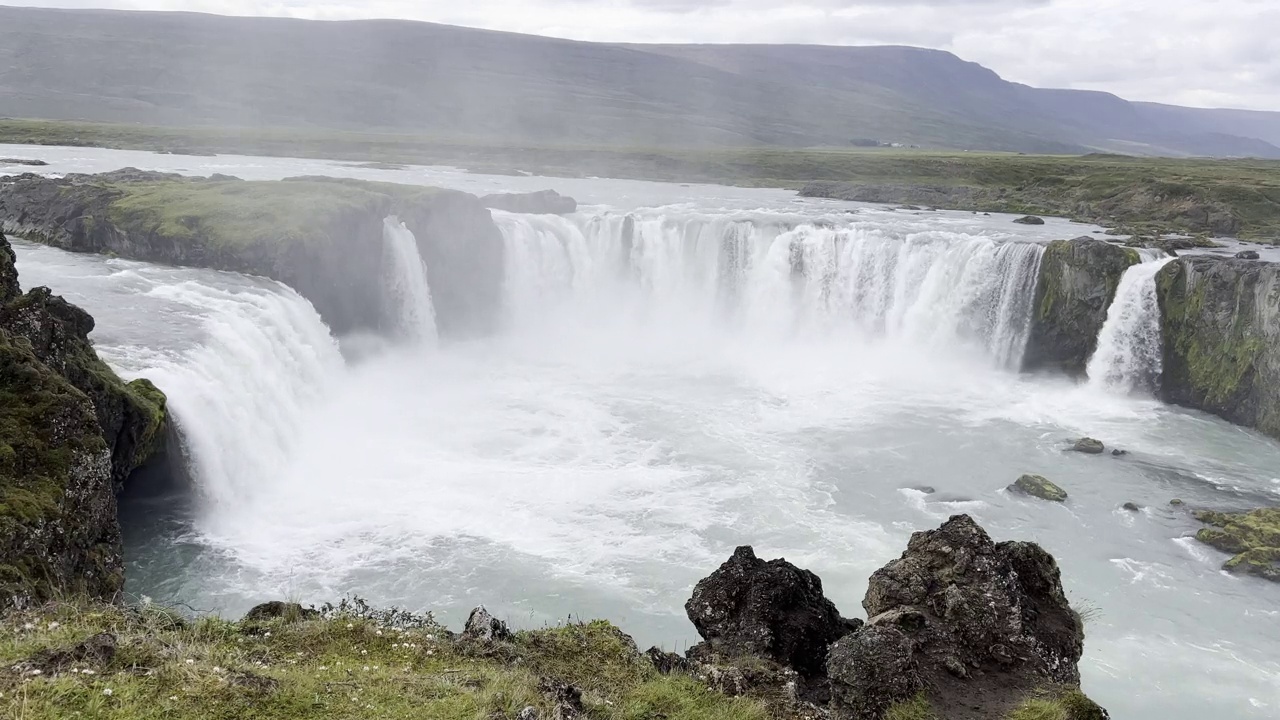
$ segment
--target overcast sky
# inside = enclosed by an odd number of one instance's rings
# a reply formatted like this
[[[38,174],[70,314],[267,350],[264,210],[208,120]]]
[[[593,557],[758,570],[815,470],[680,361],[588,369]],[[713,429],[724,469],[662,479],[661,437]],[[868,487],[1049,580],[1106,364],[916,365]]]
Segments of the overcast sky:
[[[588,40],[647,42],[730,42],[852,44],[903,44],[945,49],[994,69],[1005,78],[1038,86],[1105,90],[1127,98],[1200,106],[1280,110],[1280,0],[86,0],[0,0],[0,4],[202,11],[236,15],[275,15],[314,19],[403,18]]]

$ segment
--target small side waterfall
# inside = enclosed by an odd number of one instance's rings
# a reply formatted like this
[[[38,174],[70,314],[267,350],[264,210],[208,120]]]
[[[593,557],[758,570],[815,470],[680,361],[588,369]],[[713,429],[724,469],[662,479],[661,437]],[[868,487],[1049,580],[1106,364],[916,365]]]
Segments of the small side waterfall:
[[[1129,392],[1154,389],[1162,369],[1162,350],[1155,276],[1173,257],[1163,257],[1156,259],[1149,259],[1128,269],[1122,278],[1098,339],[1097,349],[1087,365],[1087,372],[1090,386],[1110,391]]]
[[[384,219],[384,262],[388,309],[388,314],[399,337],[411,343],[434,345],[438,340],[435,313],[430,290],[426,265],[418,250],[416,236],[397,218],[393,216]]]

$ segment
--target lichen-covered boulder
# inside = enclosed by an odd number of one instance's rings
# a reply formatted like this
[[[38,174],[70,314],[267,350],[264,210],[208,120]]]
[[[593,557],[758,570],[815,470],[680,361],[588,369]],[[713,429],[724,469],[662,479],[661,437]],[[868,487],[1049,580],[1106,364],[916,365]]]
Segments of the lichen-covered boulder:
[[[1011,492],[1054,502],[1065,502],[1068,496],[1066,491],[1042,476],[1028,474],[1022,476],[1006,489]]]
[[[1161,315],[1163,369],[1160,394],[1165,401],[1213,413],[1231,422],[1280,438],[1280,264],[1189,255],[1167,264],[1157,276],[1157,294]]]
[[[1055,369],[1075,375],[1083,374],[1088,360],[1096,349],[1097,339],[1124,272],[1141,260],[1138,252],[1131,248],[1120,247],[1095,238],[1081,237],[1073,240],[1055,241],[1047,246],[1042,258],[1033,310],[1033,316],[1023,363],[1026,370]]]
[[[1213,527],[1201,529],[1196,536],[1197,540],[1234,556],[1222,566],[1228,572],[1251,575],[1280,583],[1280,507],[1260,509],[1244,513],[1227,513],[1212,511],[1201,511],[1194,513],[1197,519]]]
[[[1085,437],[1075,442],[1071,449],[1075,452],[1098,455],[1105,453],[1105,445],[1100,441],[1093,438]]]
[[[1036,544],[1019,542],[995,543],[969,516],[954,516],[937,530],[914,533],[904,554],[872,575],[863,605],[870,619],[861,631],[845,636],[832,647],[827,663],[831,686],[830,716],[836,720],[880,720],[891,706],[911,701],[922,693],[941,718],[1001,718],[1039,688],[1079,685],[1078,663],[1083,650],[1083,628],[1079,616],[1068,606],[1055,560]]]
[[[825,674],[825,657],[830,644],[857,628],[859,622],[842,618],[836,607],[823,593],[821,580],[813,573],[799,568],[781,559],[766,561],[758,559],[750,546],[736,548],[732,557],[708,577],[698,582],[691,597],[685,604],[687,615],[705,642],[689,651],[690,658],[707,661],[717,658],[759,657],[793,669],[809,679]]]
[[[499,642],[512,640],[513,635],[506,623],[490,614],[484,607],[480,606],[471,611],[460,638],[465,641],[486,642]]]

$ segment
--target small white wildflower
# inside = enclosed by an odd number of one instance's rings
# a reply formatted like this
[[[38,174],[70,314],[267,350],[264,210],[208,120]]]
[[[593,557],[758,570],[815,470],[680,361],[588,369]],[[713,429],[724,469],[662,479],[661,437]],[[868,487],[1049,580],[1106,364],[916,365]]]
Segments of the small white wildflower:
[[[299,651],[294,654],[298,657],[301,657],[305,654],[301,651]]]
[[[376,629],[375,633],[377,636],[381,636],[383,634],[381,629],[377,630]]]
[[[29,673],[32,675],[37,676],[42,674],[42,670],[38,669],[34,669]]]
[[[222,668],[218,666],[214,666],[212,669],[214,673],[219,673],[223,672],[223,668]]]
[[[48,626],[50,630],[55,630],[59,628],[61,624],[55,621],[54,622],[50,622]]]
[[[433,655],[435,651],[428,649],[425,654],[429,656]]]
[[[431,634],[427,634],[424,638],[428,641],[433,641],[435,640],[435,636]]]
[[[77,674],[81,671],[75,668],[73,668],[69,671],[73,674]]]
[[[103,694],[107,696],[112,696],[114,691],[110,688],[106,688],[103,690]]]
[[[150,606],[153,602],[152,598],[143,594],[141,597],[141,601],[144,606]]]
[[[364,666],[363,669],[363,671],[368,672],[370,669],[370,667],[368,666]]]
[[[399,646],[399,644],[395,643],[394,642],[391,646],[392,649],[397,649]]]
[[[170,696],[169,699],[171,701],[177,701],[179,697],[175,696]]]
[[[85,675],[95,675],[96,673],[97,672],[91,669],[84,669],[80,672]]]
[[[264,633],[264,637],[271,637],[272,632],[268,631]]]
[[[349,623],[346,625],[347,629],[353,629],[354,627],[354,625],[350,623]]]
[[[326,666],[320,666],[318,669],[318,670],[323,671],[327,671],[328,667]]]
[[[361,655],[367,655],[368,653],[367,649],[362,649],[361,651]]]
[[[24,624],[23,628],[25,629],[23,630],[32,630],[36,629],[34,623],[29,622]]]
[[[195,659],[188,658],[185,662],[187,663],[185,664],[191,665],[195,663]]]

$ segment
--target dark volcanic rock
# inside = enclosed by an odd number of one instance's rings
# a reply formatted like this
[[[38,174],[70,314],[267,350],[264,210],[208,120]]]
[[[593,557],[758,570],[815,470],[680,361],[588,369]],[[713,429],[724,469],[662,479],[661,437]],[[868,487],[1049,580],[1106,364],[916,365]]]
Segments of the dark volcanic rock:
[[[1248,250],[1250,251],[1243,251],[1236,253],[1235,258],[1242,260],[1260,260],[1260,254],[1256,251]]]
[[[577,202],[573,198],[561,195],[552,189],[534,192],[515,194],[494,194],[481,197],[481,203],[487,208],[525,214],[568,214],[577,211]]]
[[[1045,220],[1037,216],[1030,216],[1030,215],[1015,219],[1013,222],[1026,225],[1045,225]]]
[[[1097,339],[1122,276],[1129,267],[1141,261],[1137,250],[1116,246],[1096,238],[1083,237],[1068,241],[1056,241],[1047,245],[1042,259],[1033,308],[1033,316],[1024,361],[1024,370],[1053,368],[1075,375],[1083,374],[1088,359],[1096,349]]]
[[[658,672],[665,675],[680,672],[688,672],[694,664],[685,658],[675,653],[664,651],[655,646],[650,648],[645,654]]]
[[[297,620],[314,618],[319,616],[319,612],[314,609],[305,608],[297,603],[288,603],[280,601],[270,601],[256,606],[249,610],[243,618],[241,622],[262,622],[276,619]]]
[[[1160,307],[1163,348],[1163,370],[1160,394],[1165,401],[1209,412],[1280,439],[1280,264],[1200,256],[1186,256],[1169,263],[1157,274],[1157,295]]]
[[[461,635],[461,639],[470,641],[493,642],[507,641],[512,639],[513,635],[505,623],[491,615],[482,605],[474,609],[470,614]]]
[[[113,634],[101,633],[90,637],[84,641],[68,648],[45,650],[41,651],[14,666],[20,674],[27,674],[38,669],[42,675],[51,676],[74,668],[79,669],[87,668],[100,669],[108,665],[115,657],[117,650],[117,639]]]
[[[572,720],[586,716],[586,710],[582,701],[582,692],[580,688],[558,679],[543,677],[539,683],[539,689],[552,705],[551,720]]]
[[[1121,508],[1125,510],[1131,512],[1139,512],[1143,509],[1141,506],[1135,503],[1131,502],[1126,502]]]
[[[706,662],[716,658],[759,657],[795,670],[805,677],[820,677],[824,672],[824,659],[829,645],[858,627],[858,622],[842,618],[834,605],[823,594],[821,580],[811,572],[799,568],[783,560],[764,561],[756,557],[751,547],[745,546],[737,549],[731,558],[712,574],[698,583],[685,606],[688,616],[705,642],[689,651],[689,657]]]
[[[1105,453],[1105,445],[1101,441],[1091,438],[1085,437],[1075,442],[1071,449],[1072,451],[1087,454],[1099,455]]]
[[[879,720],[889,707],[924,691],[939,717],[957,720],[1005,717],[1012,708],[1038,689],[1080,684],[1077,664],[1083,651],[1083,626],[1066,600],[1055,560],[1036,544],[1016,542],[995,543],[970,517],[954,517],[937,530],[914,534],[904,555],[873,574],[863,603],[870,620],[861,631],[845,636],[832,647],[827,663],[831,686],[831,716],[836,720]]]

